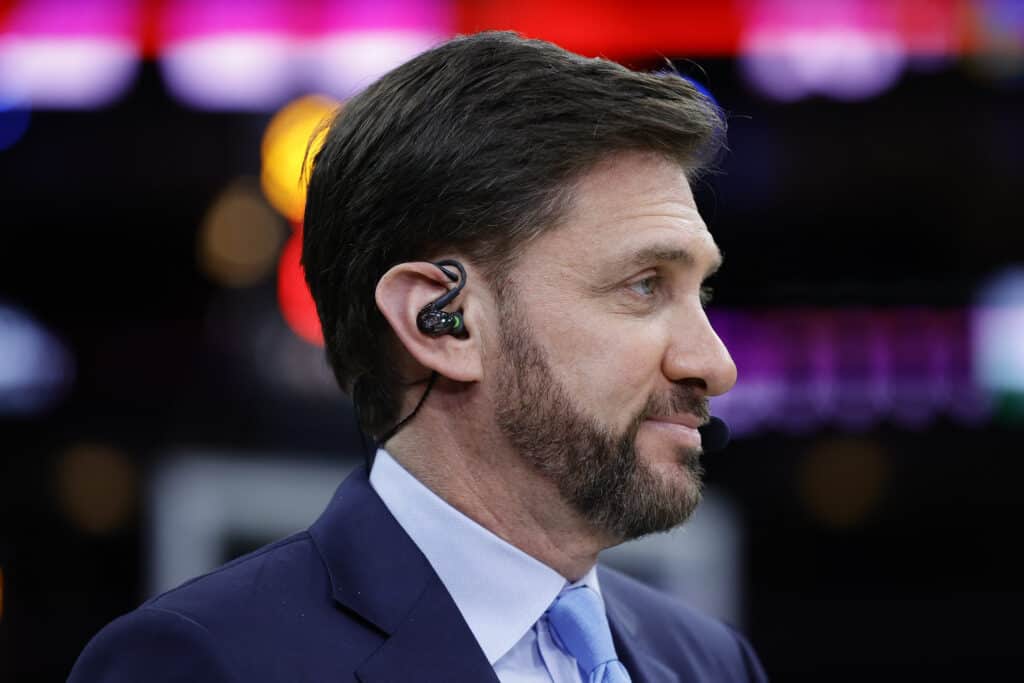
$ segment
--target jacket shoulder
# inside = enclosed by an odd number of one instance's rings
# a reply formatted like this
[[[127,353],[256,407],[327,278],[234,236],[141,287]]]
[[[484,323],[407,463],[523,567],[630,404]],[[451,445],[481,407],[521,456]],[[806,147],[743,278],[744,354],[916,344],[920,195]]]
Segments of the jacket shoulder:
[[[333,599],[330,578],[309,532],[302,532],[255,551],[151,599],[132,612],[107,625],[86,647],[72,671],[71,683],[132,680],[248,681],[321,679],[328,671],[346,670],[345,664],[360,660],[381,643],[379,633],[355,617],[346,618]]]
[[[199,623],[173,611],[150,606],[144,606],[113,621],[95,636],[79,657],[68,679],[68,683],[92,683],[122,681],[150,681],[157,683],[188,680],[204,683],[234,683],[239,680],[233,672],[234,668],[217,645],[209,631]]]
[[[154,607],[178,612],[215,631],[236,621],[247,620],[258,614],[265,614],[269,610],[279,613],[290,603],[313,602],[330,595],[329,581],[322,562],[308,533],[301,532],[251,552],[146,601],[142,607]]]

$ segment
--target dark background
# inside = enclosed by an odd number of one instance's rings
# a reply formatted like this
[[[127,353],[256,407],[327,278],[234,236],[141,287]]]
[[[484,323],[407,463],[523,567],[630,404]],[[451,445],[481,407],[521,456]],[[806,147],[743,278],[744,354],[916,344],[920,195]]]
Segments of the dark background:
[[[78,371],[67,395],[42,414],[0,416],[0,562],[4,580],[0,638],[0,681],[63,680],[84,644],[98,629],[145,598],[146,477],[157,454],[180,443],[258,453],[279,449],[325,459],[355,459],[360,451],[349,406],[338,392],[288,390],[256,378],[240,358],[243,339],[212,334],[226,294],[196,267],[196,231],[209,204],[233,177],[259,174],[259,142],[271,114],[208,113],[184,108],[168,96],[155,66],[147,61],[132,91],[115,105],[97,111],[34,111],[26,137],[0,154],[2,213],[0,297],[32,315],[69,346]],[[767,426],[737,438],[725,453],[707,459],[708,482],[734,496],[746,527],[746,628],[772,678],[779,681],[1002,680],[1015,678],[1024,662],[1019,615],[1024,608],[1019,555],[1024,422],[998,406],[973,425],[942,415],[914,429],[886,419],[852,433],[823,420],[799,435]],[[715,282],[715,307],[764,313],[806,307],[839,313],[853,308],[897,314],[906,307],[968,309],[988,277],[1024,260],[1024,99],[1019,82],[986,82],[956,62],[926,70],[910,69],[889,92],[859,103],[816,98],[779,104],[751,92],[733,59],[713,58],[679,67],[707,85],[730,115],[730,153],[698,190],[700,206],[728,260]],[[123,455],[135,494],[125,516],[100,531],[83,528],[62,501],[61,470],[69,448],[82,443],[101,444]],[[854,484],[863,453],[877,476],[877,494],[852,518],[838,524],[807,496],[808,469],[841,494]],[[275,309],[272,274],[262,284],[228,294],[233,306]]]

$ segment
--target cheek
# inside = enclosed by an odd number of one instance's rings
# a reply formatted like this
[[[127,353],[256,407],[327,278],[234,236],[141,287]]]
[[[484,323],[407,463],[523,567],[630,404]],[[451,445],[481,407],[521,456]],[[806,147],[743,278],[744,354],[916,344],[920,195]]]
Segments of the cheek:
[[[592,322],[598,317],[575,316],[554,322],[547,328],[543,340],[555,377],[581,405],[587,407],[588,412],[604,422],[622,427],[645,405],[661,374],[661,362],[660,345],[647,334],[639,333],[624,321],[617,325],[596,325]]]

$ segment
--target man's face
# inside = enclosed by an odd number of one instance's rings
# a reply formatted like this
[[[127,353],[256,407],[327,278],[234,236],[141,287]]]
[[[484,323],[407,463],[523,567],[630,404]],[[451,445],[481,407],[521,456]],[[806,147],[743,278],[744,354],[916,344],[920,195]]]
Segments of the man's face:
[[[696,209],[687,180],[678,166],[653,155],[631,153],[616,156],[582,178],[565,224],[542,235],[525,248],[500,299],[502,356],[495,371],[495,416],[500,429],[524,457],[558,486],[563,498],[598,529],[618,541],[670,528],[685,520],[700,500],[700,437],[695,428],[708,418],[707,397],[723,393],[733,386],[737,373],[729,354],[707,321],[702,300],[702,283],[721,264],[720,254]]]

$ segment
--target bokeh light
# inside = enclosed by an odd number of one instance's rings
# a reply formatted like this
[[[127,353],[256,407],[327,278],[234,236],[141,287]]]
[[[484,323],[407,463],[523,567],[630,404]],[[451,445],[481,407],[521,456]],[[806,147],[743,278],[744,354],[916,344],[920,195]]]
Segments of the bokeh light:
[[[67,394],[73,382],[75,373],[74,362],[70,353],[60,340],[35,319],[20,309],[0,303],[0,415],[30,415],[42,412],[54,406]]]
[[[750,84],[768,97],[790,100],[815,94],[844,99],[863,99],[886,91],[911,60],[967,56],[972,71],[999,84],[1020,83],[1024,62],[1024,4],[1016,0],[959,0],[955,2],[852,0],[750,0],[716,3],[687,0],[612,1],[468,0],[248,0],[242,5],[232,0],[88,0],[35,0],[0,5],[0,94],[25,96],[33,107],[95,108],[121,97],[136,75],[142,56],[157,58],[169,92],[183,103],[199,109],[269,111],[299,93],[315,90],[346,99],[384,72],[450,36],[490,29],[514,30],[528,36],[550,40],[579,53],[628,60],[642,55],[743,57]]]
[[[342,99],[347,99],[390,70],[456,33],[455,16],[457,3],[450,0],[326,0],[322,7],[322,33],[310,42],[306,62],[308,66],[308,87]]]
[[[304,211],[306,194],[304,170],[304,162],[311,162],[323,141],[329,117],[341,106],[339,102],[326,96],[310,95],[291,102],[274,115],[265,131],[261,148],[261,188],[268,201],[290,221],[301,221]]]
[[[0,97],[25,98],[34,108],[90,108],[102,106],[116,100],[127,90],[139,68],[140,53],[137,33],[139,3],[133,0],[92,0],[88,2],[74,2],[70,0],[37,0],[33,2],[15,3],[6,19],[4,31],[0,36]]]
[[[315,88],[346,100],[393,68],[411,59],[442,41],[446,36],[442,34],[414,31],[381,30],[377,31],[346,32],[328,36],[320,40],[315,51],[315,57],[311,59]]]
[[[28,108],[7,98],[0,94],[0,151],[10,148],[20,140],[28,129],[30,117],[30,112]]]
[[[1024,3],[1017,0],[989,0],[971,5],[964,13],[966,23],[972,30],[971,37],[976,44],[967,58],[967,69],[974,74],[999,85],[1008,86],[1024,84]]]
[[[857,100],[876,96],[895,85],[906,65],[909,39],[901,29],[897,14],[883,3],[843,0],[826,3],[813,3],[789,0],[762,0],[750,5],[741,46],[743,71],[751,86],[767,97],[790,101],[813,95],[823,95],[844,100]]]
[[[790,101],[813,95],[824,95],[843,100],[861,100],[879,95],[895,85],[906,66],[906,56],[899,41],[894,36],[876,35],[843,29],[833,31],[795,32],[782,35],[761,34],[751,38],[743,58],[744,72],[752,86],[766,96],[785,101]]]
[[[1014,408],[1015,417],[1024,417],[1024,410],[1021,405],[1024,398],[1024,267],[1014,267],[994,276],[981,288],[971,322],[974,376],[976,383],[996,398],[999,404]]]
[[[311,343],[322,346],[324,342],[316,307],[305,281],[301,264],[301,252],[302,244],[301,231],[297,231],[289,240],[282,251],[278,271],[278,298],[281,311],[289,327],[302,338]]]
[[[178,0],[168,4],[162,15],[162,45],[160,66],[169,91],[178,99],[200,109],[265,111],[279,105],[296,92],[296,76],[295,41],[289,33],[290,16],[288,4],[279,0],[248,0],[241,11],[237,2],[225,0]]]
[[[846,438],[820,442],[808,452],[798,472],[798,486],[804,506],[816,520],[830,527],[847,528],[863,524],[878,506],[885,492],[890,472],[890,467],[880,446],[874,441]]]
[[[190,39],[167,48],[160,62],[164,78],[170,92],[181,101],[198,109],[236,111],[264,111],[281,103],[294,91],[290,40],[270,35],[225,35]]]
[[[138,55],[130,44],[92,39],[5,39],[0,46],[0,94],[20,96],[29,99],[35,108],[95,108],[111,103],[121,96],[133,80],[138,67]]]
[[[770,429],[802,435],[829,424],[853,431],[869,430],[885,420],[919,431],[944,413],[964,423],[975,423],[990,416],[990,403],[972,380],[969,335],[969,309],[892,308],[888,309],[853,308],[839,309],[778,309],[755,312],[714,309],[710,313],[713,324],[734,358],[741,379],[731,391],[713,400],[715,413],[727,420],[734,435],[744,436]]]
[[[71,447],[58,460],[56,472],[56,489],[58,501],[63,512],[77,528],[92,534],[108,534],[122,528],[134,517],[138,495],[138,472],[132,460],[121,451],[108,445],[93,443],[81,443]]]
[[[255,179],[232,182],[214,201],[203,218],[198,238],[198,258],[201,269],[214,281],[229,287],[242,287],[254,285],[272,272],[275,266],[279,249],[287,232],[284,222],[267,203],[259,191]]]

